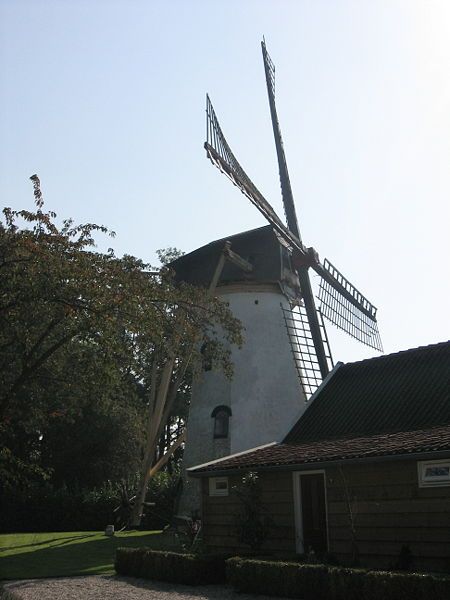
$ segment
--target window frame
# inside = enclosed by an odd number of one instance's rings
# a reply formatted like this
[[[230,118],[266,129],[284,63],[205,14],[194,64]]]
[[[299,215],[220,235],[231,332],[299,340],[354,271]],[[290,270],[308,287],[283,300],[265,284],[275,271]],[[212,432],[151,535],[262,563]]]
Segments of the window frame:
[[[229,437],[230,429],[230,417],[232,416],[232,412],[230,407],[225,405],[220,405],[215,407],[211,414],[211,417],[214,418],[213,431],[213,439],[226,439]],[[220,413],[224,413],[227,415],[226,426],[226,433],[216,433],[217,426],[218,422],[218,417]]]
[[[446,459],[421,461],[417,462],[418,472],[418,484],[420,488],[435,487],[445,487],[450,486],[450,458]],[[426,475],[426,471],[430,466],[441,467],[443,466],[448,467],[448,474],[444,475],[439,475],[432,477]]]
[[[228,477],[209,477],[209,497],[220,496],[229,496],[229,482]],[[217,489],[217,483],[226,483],[226,487],[222,489]]]

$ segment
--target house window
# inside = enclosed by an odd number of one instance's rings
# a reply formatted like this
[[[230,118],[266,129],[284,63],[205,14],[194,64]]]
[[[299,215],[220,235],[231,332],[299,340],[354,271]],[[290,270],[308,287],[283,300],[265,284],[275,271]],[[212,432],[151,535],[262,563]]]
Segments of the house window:
[[[418,477],[419,487],[450,486],[450,459],[444,459],[446,460],[428,461],[423,461],[418,463]]]
[[[209,479],[209,496],[228,496],[228,477],[214,477]]]
[[[216,407],[213,411],[210,417],[214,418],[214,438],[227,438],[229,434],[229,419],[232,414],[231,409],[227,406],[222,405]]]

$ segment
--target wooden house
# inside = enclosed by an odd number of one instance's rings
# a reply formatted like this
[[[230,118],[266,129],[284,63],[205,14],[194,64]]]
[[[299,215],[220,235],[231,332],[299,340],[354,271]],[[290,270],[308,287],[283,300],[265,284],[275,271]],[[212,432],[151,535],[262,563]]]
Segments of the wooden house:
[[[214,551],[238,551],[244,548],[239,539],[238,516],[242,509],[239,498],[233,489],[247,472],[258,472],[262,504],[273,522],[262,550],[283,553],[332,553],[342,564],[356,563],[381,568],[391,568],[409,561],[416,569],[450,571],[450,341],[354,363],[337,365],[310,400],[310,405],[282,441],[222,458],[190,469],[190,476],[201,478],[203,537],[207,546]],[[279,410],[283,411],[283,397],[280,393]]]

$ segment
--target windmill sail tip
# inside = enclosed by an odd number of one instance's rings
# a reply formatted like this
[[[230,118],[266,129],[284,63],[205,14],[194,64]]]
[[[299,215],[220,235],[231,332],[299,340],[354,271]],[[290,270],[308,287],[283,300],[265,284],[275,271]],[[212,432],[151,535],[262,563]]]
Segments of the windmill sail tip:
[[[320,304],[319,309],[323,316],[337,327],[358,341],[376,350],[382,352],[383,348],[377,322],[375,316],[369,316],[352,303],[335,288],[325,281],[321,279],[319,295],[319,300]]]
[[[322,277],[320,284],[319,297],[320,305],[319,309],[325,318],[360,342],[374,349],[382,352],[383,348],[376,318],[377,310],[326,258],[320,273]]]

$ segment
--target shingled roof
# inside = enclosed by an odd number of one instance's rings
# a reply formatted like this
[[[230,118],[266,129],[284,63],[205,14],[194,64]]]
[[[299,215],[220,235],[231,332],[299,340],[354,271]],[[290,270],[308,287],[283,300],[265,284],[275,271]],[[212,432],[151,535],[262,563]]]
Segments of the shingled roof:
[[[425,429],[450,423],[450,341],[352,363],[344,364],[339,367],[283,441],[287,443],[299,443],[318,440],[357,437],[382,433]]]
[[[388,456],[422,455],[429,453],[436,455],[440,453],[446,454],[450,453],[450,425],[425,430],[379,434],[372,436],[335,440],[327,440],[298,444],[289,444],[285,443],[268,445],[264,447],[214,461],[189,470],[190,474],[205,474],[230,471],[280,467],[288,467],[292,465],[308,465],[322,463],[337,463],[342,461],[372,459]]]
[[[450,341],[339,366],[318,392],[315,399],[282,442],[221,459],[189,470],[191,474],[198,475],[244,469],[286,467],[295,465],[338,462],[344,460],[375,459],[379,457],[446,453],[450,453]]]

